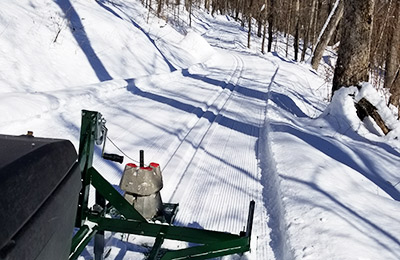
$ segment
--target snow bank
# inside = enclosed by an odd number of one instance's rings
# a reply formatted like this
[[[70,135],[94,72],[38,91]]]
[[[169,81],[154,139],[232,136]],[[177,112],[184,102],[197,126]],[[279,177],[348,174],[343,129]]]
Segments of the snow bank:
[[[362,122],[357,116],[356,109],[354,104],[363,98],[366,98],[372,105],[376,107],[379,114],[385,122],[388,128],[392,130],[385,138],[388,141],[392,140],[394,141],[398,140],[400,133],[400,123],[395,117],[390,109],[388,108],[384,99],[370,83],[363,83],[361,88],[354,87],[342,88],[335,92],[331,102],[321,116],[322,117],[327,119],[336,126],[341,131],[346,131],[350,129],[365,137],[372,138],[372,140],[378,140],[376,136],[384,136],[384,135],[380,128],[375,123],[372,118],[368,117]],[[400,146],[397,141],[392,143],[400,148]]]
[[[267,118],[271,127],[268,137],[271,147],[273,158],[276,163],[276,172],[280,178],[280,187],[287,226],[287,232],[295,259],[399,259],[399,238],[400,230],[397,224],[392,223],[394,214],[398,211],[400,198],[398,170],[400,166],[399,152],[392,148],[399,142],[395,138],[383,135],[366,122],[361,122],[357,115],[354,103],[366,95],[379,110],[385,110],[384,102],[368,85],[364,85],[360,92],[356,87],[342,88],[335,93],[332,101],[318,118],[312,120],[302,112],[312,108],[317,103],[313,102],[314,94],[298,91],[296,87],[308,73],[287,73],[288,63],[277,61],[281,65],[270,91],[270,105]],[[305,101],[300,108],[294,101],[295,97],[291,92],[295,89],[295,94]],[[387,120],[394,115],[387,115]]]
[[[212,56],[215,52],[214,50],[204,38],[195,32],[193,31],[189,31],[185,37],[183,38],[179,44],[180,47],[190,53],[196,63],[199,63],[204,62]]]

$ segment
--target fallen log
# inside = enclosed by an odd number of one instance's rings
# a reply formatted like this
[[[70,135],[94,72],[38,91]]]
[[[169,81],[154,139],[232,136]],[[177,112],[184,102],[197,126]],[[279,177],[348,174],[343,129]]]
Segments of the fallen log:
[[[355,105],[357,112],[358,117],[363,121],[365,117],[369,116],[373,119],[383,132],[386,136],[391,130],[386,125],[384,121],[380,115],[379,114],[376,107],[371,104],[366,98],[362,98],[361,100],[356,103],[355,104]]]

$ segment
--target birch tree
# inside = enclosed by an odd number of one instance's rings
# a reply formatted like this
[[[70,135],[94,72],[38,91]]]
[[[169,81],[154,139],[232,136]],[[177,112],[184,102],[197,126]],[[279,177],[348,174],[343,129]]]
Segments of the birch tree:
[[[342,18],[344,10],[344,5],[343,0],[337,0],[337,1],[328,18],[325,23],[317,40],[316,46],[312,56],[311,64],[313,69],[317,70],[324,51],[328,45],[328,44],[338,25],[341,18]]]

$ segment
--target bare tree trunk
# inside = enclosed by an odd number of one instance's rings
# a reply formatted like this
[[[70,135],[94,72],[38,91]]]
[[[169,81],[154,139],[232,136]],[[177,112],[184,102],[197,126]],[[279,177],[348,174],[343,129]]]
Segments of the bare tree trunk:
[[[333,34],[339,23],[339,22],[343,15],[344,9],[344,0],[338,0],[338,2],[334,9],[332,9],[331,13],[328,18],[317,40],[316,46],[313,54],[311,63],[312,67],[316,70],[318,67],[324,51],[326,48]]]
[[[399,1],[396,1],[395,8],[395,14],[396,12],[395,18],[394,25],[389,32],[390,38],[389,43],[389,47],[387,51],[386,65],[385,82],[385,88],[391,89],[391,86],[393,83],[396,72],[400,62],[399,48],[400,44],[400,6]],[[397,20],[396,18],[397,15]]]
[[[311,6],[309,23],[306,29],[305,36],[303,40],[303,48],[301,57],[301,61],[303,61],[305,60],[305,56],[308,48],[308,44],[310,39],[310,31],[311,31],[314,18],[315,8],[316,0],[313,0]]]
[[[242,16],[241,27],[244,28],[245,24],[245,19],[246,7],[245,2],[247,1],[243,0],[242,1]]]
[[[247,47],[250,48],[251,34],[251,22],[252,16],[251,18],[251,13],[249,13],[248,24],[248,36],[247,43]]]
[[[158,0],[157,13],[157,15],[159,18],[162,10],[163,3],[163,0]]]
[[[314,16],[313,26],[312,31],[312,35],[311,39],[312,43],[312,53],[314,52],[314,48],[315,48],[316,41],[317,25],[320,19],[321,8],[322,4],[322,0],[318,0],[317,4],[316,5],[316,10]]]
[[[252,8],[253,0],[250,0],[250,2],[248,8],[248,40],[247,47],[250,48],[251,34],[252,15]]]
[[[387,57],[386,69],[385,80],[385,87],[391,88],[390,89],[391,96],[388,102],[398,108],[398,118],[400,118],[400,55],[399,51],[400,41],[400,5],[399,1],[396,1],[396,12],[395,19],[398,18],[394,25],[393,32],[390,43],[390,48]]]
[[[192,0],[189,0],[188,3],[189,18],[189,27],[191,27],[192,20],[191,15],[192,17]]]
[[[211,2],[211,7],[212,9],[211,14],[213,17],[216,10],[217,12],[217,4],[215,0]]]
[[[262,54],[265,54],[265,45],[266,33],[267,17],[267,8],[268,0],[265,0],[263,12],[263,30],[262,47],[262,51],[261,49]]]
[[[341,36],[341,41],[338,53],[338,58],[334,74],[332,90],[333,93],[340,88],[344,86],[348,86],[357,85],[361,82],[368,81],[369,77],[368,71],[370,62],[370,48],[373,17],[374,0],[345,0],[344,5],[343,28]]]
[[[400,64],[399,66],[393,80],[390,90],[391,95],[389,99],[389,104],[391,104],[396,107],[397,107],[398,111],[398,119],[400,119]]]
[[[299,0],[295,0],[295,28],[294,45],[294,58],[297,62],[298,58],[299,44],[299,37],[300,21],[299,16],[300,18],[300,13],[299,15],[300,9],[300,2]]]
[[[268,52],[271,52],[273,39],[273,29],[275,17],[276,9],[275,11],[276,4],[276,0],[270,0],[271,5],[270,12],[268,16]]]
[[[372,53],[371,54],[372,57],[376,57],[380,46],[383,39],[383,37],[386,31],[388,21],[392,10],[393,0],[390,0],[388,5],[388,9],[383,23],[380,28],[380,34],[378,38],[378,40]],[[395,7],[396,9],[396,5],[395,3]],[[390,33],[392,33],[391,31]]]
[[[205,0],[204,5],[205,8],[208,12],[210,9],[210,0]]]
[[[235,21],[238,21],[239,17],[240,10],[239,6],[240,2],[241,1],[237,0],[235,2]]]
[[[257,32],[257,36],[260,37],[262,36],[262,21],[261,14],[260,14],[257,21],[258,27]]]
[[[286,39],[286,57],[288,57],[289,41],[291,29],[291,22],[292,16],[291,18],[292,8],[293,0],[289,0],[288,18],[287,21],[287,29],[286,34],[287,32]]]

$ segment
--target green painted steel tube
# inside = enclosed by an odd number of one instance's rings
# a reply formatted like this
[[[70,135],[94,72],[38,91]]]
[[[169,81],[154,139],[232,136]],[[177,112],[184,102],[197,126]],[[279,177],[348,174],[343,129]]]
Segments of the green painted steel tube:
[[[243,253],[249,250],[250,246],[249,245],[250,241],[247,237],[243,237],[232,240],[221,241],[201,246],[196,246],[183,249],[179,250],[174,250],[166,252],[160,259],[163,260],[169,260],[176,259],[174,260],[183,259],[208,259],[228,255],[238,253]]]
[[[228,240],[233,240],[241,237],[241,236],[233,234],[222,232],[199,229],[187,227],[175,226],[152,223],[141,222],[129,220],[104,218],[92,215],[93,216],[89,216],[89,220],[98,224],[98,230],[106,230],[114,232],[128,233],[146,236],[157,237],[160,232],[164,233],[165,239],[184,241],[199,244],[203,244]]]
[[[77,245],[78,247],[73,251],[71,253],[69,257],[69,260],[76,260],[82,252],[87,245],[97,232],[97,229],[93,229],[90,233],[86,233],[86,236],[82,238],[81,242]]]
[[[205,259],[249,251],[250,247],[250,237],[215,231],[197,229],[188,227],[172,226],[149,223],[143,223],[135,221],[116,219],[112,219],[95,216],[90,216],[89,220],[98,223],[99,230],[108,230],[114,232],[118,232],[157,237],[154,250],[152,250],[148,259],[157,259],[156,257],[164,239],[168,239],[188,242],[197,244],[201,244],[201,246],[196,246],[180,250],[170,251],[166,252],[160,259]]]
[[[89,227],[87,225],[83,225],[74,236],[72,240],[71,247],[71,252],[74,252],[76,248],[89,231]]]
[[[164,240],[164,234],[159,234],[156,238],[155,242],[149,255],[147,259],[148,260],[156,260],[160,249]]]
[[[101,114],[97,112],[92,111],[82,110],[82,116],[80,136],[79,150],[78,155],[78,162],[80,166],[81,172],[82,187],[80,193],[78,203],[78,207],[76,220],[75,227],[81,227],[84,223],[88,209],[88,202],[91,177],[88,171],[92,166],[93,160],[95,138],[94,135],[97,125],[97,121],[101,118]]]

